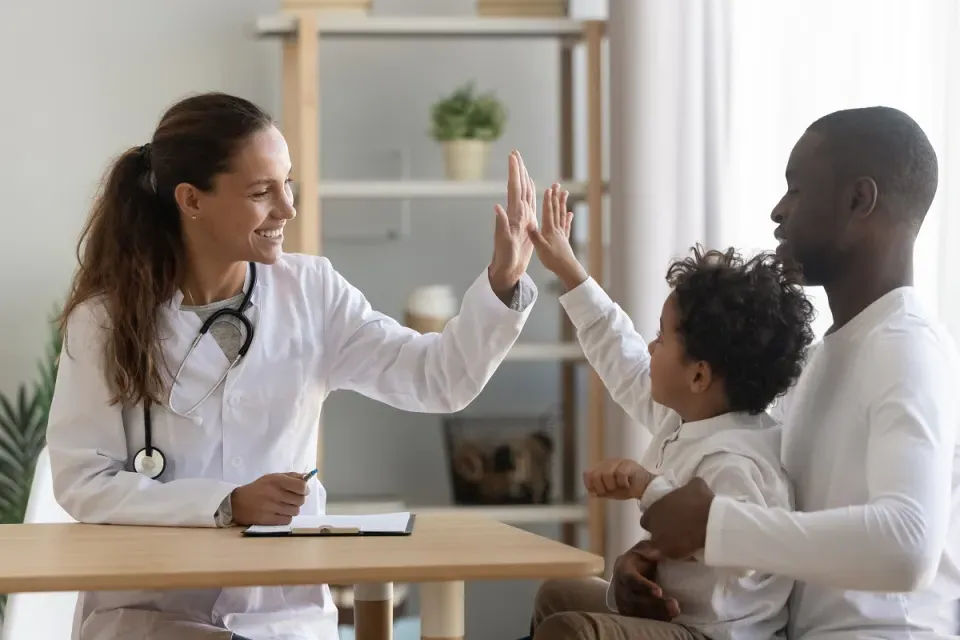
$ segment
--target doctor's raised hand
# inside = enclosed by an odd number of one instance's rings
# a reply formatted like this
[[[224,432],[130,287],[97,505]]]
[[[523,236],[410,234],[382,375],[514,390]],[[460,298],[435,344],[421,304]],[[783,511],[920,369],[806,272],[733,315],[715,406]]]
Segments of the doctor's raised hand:
[[[509,299],[521,277],[525,273],[533,254],[534,247],[530,237],[530,231],[537,228],[536,201],[536,188],[527,171],[519,151],[513,151],[508,159],[507,210],[498,204],[495,208],[496,217],[494,243],[494,252],[489,271],[491,286],[501,299]]]
[[[418,333],[379,311],[325,257],[284,252],[284,227],[297,216],[291,185],[292,164],[286,141],[269,114],[243,98],[212,92],[189,97],[166,110],[148,142],[127,149],[110,165],[78,242],[79,263],[61,319],[64,341],[47,431],[55,498],[79,522],[158,526],[215,527],[288,524],[295,516],[324,513],[327,496],[319,477],[308,479],[299,472],[317,466],[318,426],[324,401],[332,390],[350,390],[399,409],[421,413],[454,413],[468,406],[481,391],[518,338],[538,294],[526,271],[533,250],[527,234],[534,224],[533,185],[518,153],[510,156],[505,208],[498,208],[492,261],[469,266],[475,275],[463,295],[459,312],[440,333]],[[326,585],[150,592],[81,592],[77,628],[79,640],[148,638],[152,640],[237,637],[336,640],[337,616]],[[195,635],[183,635],[187,622]]]

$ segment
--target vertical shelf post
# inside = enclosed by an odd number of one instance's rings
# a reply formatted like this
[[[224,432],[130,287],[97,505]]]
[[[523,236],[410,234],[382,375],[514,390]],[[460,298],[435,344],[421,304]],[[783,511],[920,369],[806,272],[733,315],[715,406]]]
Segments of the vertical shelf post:
[[[561,365],[561,421],[562,427],[561,498],[564,503],[570,504],[576,501],[578,452],[577,426],[578,416],[576,396],[577,392],[576,378],[578,363],[563,361]],[[568,181],[574,178],[574,128],[573,105],[574,98],[573,73],[573,42],[562,40],[560,44],[560,125],[559,135],[560,145],[560,177]],[[564,310],[560,306],[561,340],[566,344],[576,340],[572,323]],[[566,545],[577,546],[578,540],[576,523],[567,522],[562,524],[561,538]]]
[[[297,188],[297,216],[286,224],[284,230],[284,247],[287,252],[319,255],[321,251],[321,208],[319,194],[320,163],[319,86],[319,41],[315,14],[306,11],[297,13],[297,28],[292,38],[285,39],[282,45],[282,108],[281,127],[289,148],[292,164],[292,177]],[[323,448],[322,422],[318,427],[316,462],[318,477],[322,479]]]
[[[585,23],[586,49],[588,153],[588,170],[587,201],[589,209],[589,246],[588,250],[589,272],[599,284],[604,285],[603,222],[603,173],[602,160],[603,150],[602,87],[602,47],[604,32],[604,22],[593,20]],[[588,387],[588,464],[593,465],[601,461],[605,454],[605,411],[606,391],[596,371],[590,370]],[[590,534],[590,550],[599,555],[604,556],[606,544],[605,509],[604,500],[588,498],[588,526]]]

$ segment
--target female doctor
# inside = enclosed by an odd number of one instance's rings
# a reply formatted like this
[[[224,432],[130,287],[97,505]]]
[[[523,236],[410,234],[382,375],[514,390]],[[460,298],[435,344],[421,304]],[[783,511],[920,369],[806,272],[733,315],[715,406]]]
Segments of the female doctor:
[[[296,513],[323,513],[326,495],[317,482],[309,492],[301,472],[314,466],[322,402],[333,389],[349,389],[406,411],[455,413],[478,396],[519,335],[537,292],[526,271],[533,250],[526,231],[536,223],[533,186],[517,153],[510,155],[506,210],[497,206],[493,257],[464,295],[460,312],[441,333],[422,335],[377,312],[323,257],[282,253],[283,227],[295,214],[290,183],[291,161],[285,140],[268,115],[243,98],[207,93],[184,100],[167,110],[149,143],[122,154],[110,170],[79,241],[80,264],[63,314],[64,346],[47,433],[56,499],[75,520],[88,523],[202,527],[287,524]],[[83,640],[190,640],[194,639],[327,640],[337,639],[337,614],[327,585],[182,591],[93,592],[80,594],[73,638]]]

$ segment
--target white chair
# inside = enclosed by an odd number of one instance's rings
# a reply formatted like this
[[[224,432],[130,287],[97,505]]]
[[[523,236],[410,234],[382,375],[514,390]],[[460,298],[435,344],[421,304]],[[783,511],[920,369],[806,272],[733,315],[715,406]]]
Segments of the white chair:
[[[29,593],[9,594],[0,636],[3,640],[65,640],[71,637],[78,592],[51,592],[47,593]],[[75,522],[55,501],[48,450],[44,447],[38,459],[25,516],[25,523]]]

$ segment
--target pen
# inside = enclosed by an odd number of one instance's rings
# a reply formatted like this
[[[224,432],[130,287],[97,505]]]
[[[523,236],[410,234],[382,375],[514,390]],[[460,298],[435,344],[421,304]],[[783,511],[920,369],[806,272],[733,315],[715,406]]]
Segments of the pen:
[[[318,469],[315,468],[315,469],[306,474],[303,479],[305,481],[309,481],[312,477],[318,473]]]

